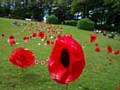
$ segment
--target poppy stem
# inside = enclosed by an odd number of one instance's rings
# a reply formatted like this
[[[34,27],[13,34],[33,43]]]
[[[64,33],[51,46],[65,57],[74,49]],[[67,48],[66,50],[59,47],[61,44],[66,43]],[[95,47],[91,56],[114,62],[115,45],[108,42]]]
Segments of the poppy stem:
[[[18,69],[18,73],[19,75],[23,75],[25,71],[23,68],[19,68],[21,69]]]
[[[65,85],[65,90],[68,90],[68,84]]]
[[[25,73],[25,69],[23,68],[21,68],[21,74],[23,75]]]

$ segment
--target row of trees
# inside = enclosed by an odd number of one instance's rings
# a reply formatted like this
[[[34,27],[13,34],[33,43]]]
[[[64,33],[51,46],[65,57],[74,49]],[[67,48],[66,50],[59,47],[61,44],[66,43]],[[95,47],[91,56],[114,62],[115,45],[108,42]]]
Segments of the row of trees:
[[[10,3],[11,0],[6,0],[8,1],[4,4],[1,3],[0,6],[0,16],[8,16],[16,18],[20,18],[24,19],[25,18],[32,18],[38,20],[43,20],[44,12],[47,9],[49,11],[49,15],[53,14],[57,16],[59,18],[59,22],[63,22],[65,20],[69,20],[74,19],[74,14],[80,12],[80,16],[83,18],[89,18],[95,22],[97,27],[98,28],[102,29],[115,30],[119,30],[120,26],[120,21],[119,23],[120,17],[120,0],[13,0],[16,2],[14,3]]]

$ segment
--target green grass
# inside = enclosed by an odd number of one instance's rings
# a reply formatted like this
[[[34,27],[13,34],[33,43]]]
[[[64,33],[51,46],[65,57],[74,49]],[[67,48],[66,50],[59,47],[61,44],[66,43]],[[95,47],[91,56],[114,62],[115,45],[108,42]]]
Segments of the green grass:
[[[97,41],[100,45],[100,47],[101,51],[98,53],[94,51],[95,46],[94,44],[96,43],[90,43],[89,41],[90,33],[92,32],[77,29],[76,27],[67,26],[63,25],[58,25],[60,26],[64,29],[64,33],[69,33],[73,35],[73,37],[85,48],[83,48],[86,60],[86,65],[84,70],[81,76],[74,82],[69,85],[69,90],[117,90],[118,86],[120,83],[120,55],[116,56],[113,54],[108,55],[106,49],[107,45],[111,45],[112,46],[114,50],[120,49],[120,41],[117,39],[108,39],[99,34],[97,37]],[[43,65],[39,64],[26,69],[22,74],[20,74],[21,70],[21,69],[13,65],[9,62],[9,56],[11,52],[11,48],[7,42],[9,35],[15,35],[16,38],[17,36],[17,41],[20,43],[22,42],[22,37],[29,34],[28,31],[25,31],[25,26],[13,26],[12,23],[13,22],[17,20],[0,18],[0,86],[0,90],[64,90],[65,85],[58,84],[51,80],[47,69],[47,65]],[[35,39],[37,40],[32,40],[27,43],[28,44],[19,44],[14,47],[24,47],[29,49],[33,51],[36,57],[40,60],[46,60],[49,56],[51,52],[52,48],[52,47],[48,45],[44,46],[45,45],[39,40],[41,39]],[[114,58],[112,62],[111,62],[106,58],[110,57]],[[5,36],[3,39],[1,36],[4,32]],[[38,42],[41,42],[40,46],[37,45]],[[20,20],[19,20],[19,22],[25,22]],[[118,38],[120,37],[115,37]],[[31,44],[34,43],[36,44]]]

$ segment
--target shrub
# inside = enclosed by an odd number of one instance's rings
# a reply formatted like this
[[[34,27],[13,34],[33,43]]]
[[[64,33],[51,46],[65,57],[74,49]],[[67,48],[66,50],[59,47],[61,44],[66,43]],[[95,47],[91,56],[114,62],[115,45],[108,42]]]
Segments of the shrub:
[[[79,20],[77,24],[77,26],[79,29],[92,30],[96,27],[95,26],[94,22],[87,18],[86,18]]]
[[[67,20],[63,23],[66,25],[75,26],[77,26],[77,21],[75,20]]]
[[[54,15],[50,15],[52,16],[48,16],[46,22],[52,24],[57,24],[58,22],[58,18]]]

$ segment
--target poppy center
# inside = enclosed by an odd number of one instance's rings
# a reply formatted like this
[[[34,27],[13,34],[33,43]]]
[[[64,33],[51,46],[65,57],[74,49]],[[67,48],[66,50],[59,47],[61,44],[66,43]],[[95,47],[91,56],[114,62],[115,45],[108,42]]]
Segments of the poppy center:
[[[62,65],[67,68],[69,66],[70,60],[69,62],[70,57],[69,59],[69,54],[67,49],[63,49],[61,53],[60,60]]]
[[[25,59],[24,55],[21,55],[18,57],[22,60],[24,60]]]

